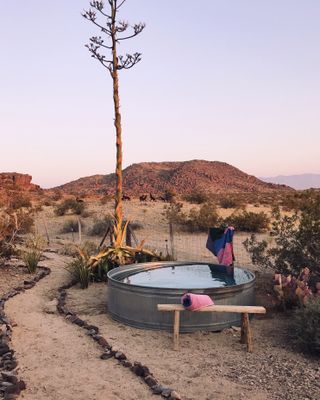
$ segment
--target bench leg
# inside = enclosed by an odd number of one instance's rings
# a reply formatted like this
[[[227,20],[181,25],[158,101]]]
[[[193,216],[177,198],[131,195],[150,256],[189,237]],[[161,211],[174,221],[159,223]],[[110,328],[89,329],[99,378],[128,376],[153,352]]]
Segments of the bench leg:
[[[180,321],[180,311],[175,311],[174,314],[174,327],[173,344],[174,350],[178,350],[179,348],[179,339]]]
[[[240,342],[244,344],[245,343],[246,343],[248,352],[252,352],[253,348],[252,337],[252,333],[249,321],[249,316],[247,313],[243,313],[242,315],[241,313],[241,337]]]

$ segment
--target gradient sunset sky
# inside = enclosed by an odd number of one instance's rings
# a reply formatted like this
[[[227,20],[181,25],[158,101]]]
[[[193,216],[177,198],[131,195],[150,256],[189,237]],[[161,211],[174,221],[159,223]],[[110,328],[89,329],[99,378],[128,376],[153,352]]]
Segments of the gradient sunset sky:
[[[320,173],[320,0],[127,0],[120,17],[132,23],[143,21],[148,25],[142,34],[120,46],[120,51],[140,51],[144,58],[135,68],[120,73],[120,89],[124,147],[124,166],[143,161],[173,161],[199,159],[224,161],[257,176],[289,175],[309,172]],[[34,182],[44,187],[51,187],[80,177],[113,172],[115,163],[115,135],[113,123],[112,84],[109,74],[90,55],[84,46],[90,36],[100,34],[95,27],[81,16],[81,12],[89,7],[88,0],[21,1],[12,0],[0,2],[1,21],[0,26],[1,57],[0,72],[0,131],[1,139],[0,172],[13,171],[32,174]]]

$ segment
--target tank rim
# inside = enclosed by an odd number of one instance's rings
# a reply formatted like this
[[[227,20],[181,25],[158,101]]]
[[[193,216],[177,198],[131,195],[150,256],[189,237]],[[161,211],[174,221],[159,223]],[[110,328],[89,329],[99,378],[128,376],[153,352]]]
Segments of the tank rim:
[[[208,292],[212,291],[223,294],[224,293],[240,291],[245,288],[251,286],[255,282],[256,278],[253,272],[238,266],[234,267],[251,274],[251,279],[244,283],[229,286],[219,287],[218,288],[214,287],[190,288],[187,287],[183,288],[171,288],[152,286],[147,286],[131,284],[126,283],[119,280],[127,277],[150,269],[163,268],[172,266],[193,265],[195,264],[200,265],[208,265],[208,262],[200,262],[194,261],[190,262],[174,261],[156,262],[134,264],[118,267],[109,271],[107,275],[108,279],[108,286],[111,282],[115,286],[121,287],[125,286],[127,289],[136,291],[140,289],[145,292],[146,291],[153,292],[155,289],[167,293],[173,292],[178,293],[190,291],[197,292]],[[211,263],[214,265],[219,265],[217,264]]]

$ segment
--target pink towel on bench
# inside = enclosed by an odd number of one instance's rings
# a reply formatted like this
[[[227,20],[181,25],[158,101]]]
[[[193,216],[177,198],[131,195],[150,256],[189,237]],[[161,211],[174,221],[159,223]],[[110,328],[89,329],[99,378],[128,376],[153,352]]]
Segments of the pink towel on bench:
[[[190,293],[187,293],[182,296],[181,301],[182,305],[188,310],[192,311],[196,311],[214,304],[213,300],[207,295],[194,294]]]

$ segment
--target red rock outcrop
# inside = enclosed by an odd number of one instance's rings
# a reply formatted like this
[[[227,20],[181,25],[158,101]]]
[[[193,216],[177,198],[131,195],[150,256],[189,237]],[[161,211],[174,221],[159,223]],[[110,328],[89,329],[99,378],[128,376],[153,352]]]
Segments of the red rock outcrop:
[[[12,172],[14,173],[5,172],[7,173],[0,173],[0,189],[21,190],[32,191],[37,190],[41,187],[32,183],[31,184],[32,178],[33,177],[27,174],[23,174]]]

